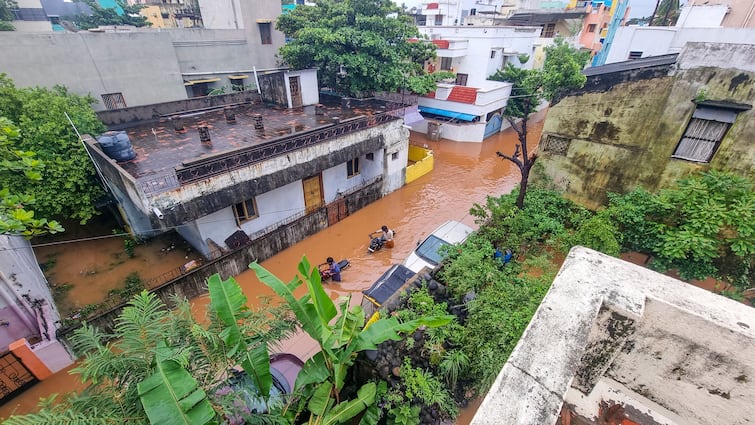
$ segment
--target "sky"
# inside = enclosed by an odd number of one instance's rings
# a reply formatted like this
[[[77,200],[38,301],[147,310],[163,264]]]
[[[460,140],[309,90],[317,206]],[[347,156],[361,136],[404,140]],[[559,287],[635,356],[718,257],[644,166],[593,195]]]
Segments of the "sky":
[[[630,8],[630,17],[641,17],[650,16],[655,8],[656,0],[630,0],[629,4]],[[420,7],[423,1],[421,0],[394,0],[395,3],[399,4],[405,3],[409,7]]]

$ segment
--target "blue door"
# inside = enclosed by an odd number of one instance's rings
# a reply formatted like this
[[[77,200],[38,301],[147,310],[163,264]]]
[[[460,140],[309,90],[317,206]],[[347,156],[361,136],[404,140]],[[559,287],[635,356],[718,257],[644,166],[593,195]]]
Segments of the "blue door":
[[[500,114],[495,114],[487,123],[485,129],[484,138],[488,137],[501,131],[502,124],[502,118]]]

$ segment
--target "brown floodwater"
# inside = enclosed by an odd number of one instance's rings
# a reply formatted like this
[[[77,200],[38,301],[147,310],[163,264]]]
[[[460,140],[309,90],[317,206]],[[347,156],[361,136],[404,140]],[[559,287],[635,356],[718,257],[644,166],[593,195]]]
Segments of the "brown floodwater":
[[[427,140],[424,135],[411,132],[410,143],[432,149],[434,154],[434,169],[428,174],[356,212],[340,222],[318,233],[262,262],[263,266],[284,281],[290,281],[297,272],[297,264],[305,255],[312,264],[322,263],[330,255],[338,260],[348,258],[352,264],[342,272],[342,282],[328,284],[326,288],[334,299],[343,296],[351,296],[351,306],[361,302],[361,291],[367,288],[392,264],[403,262],[420,240],[445,221],[456,220],[476,228],[469,211],[473,204],[484,202],[487,195],[497,196],[511,191],[520,180],[519,170],[510,163],[496,156],[496,150],[513,154],[517,135],[511,130],[507,130],[480,143],[460,143],[443,140],[435,142]],[[33,411],[39,397],[74,388],[79,378],[58,373],[54,380],[42,382],[0,407],[0,418],[5,418],[14,412],[18,414]],[[258,305],[258,297],[272,295],[271,291],[257,279],[252,270],[235,277],[242,287],[252,307]],[[395,247],[368,254],[369,234],[384,224],[396,230]],[[304,359],[311,357],[318,347],[304,335],[298,334],[280,344],[275,351],[290,352]],[[533,116],[529,130],[532,149],[539,139],[544,111]],[[192,301],[197,315],[202,316],[209,297],[203,296]],[[465,409],[463,417],[471,418],[477,406],[473,409]]]

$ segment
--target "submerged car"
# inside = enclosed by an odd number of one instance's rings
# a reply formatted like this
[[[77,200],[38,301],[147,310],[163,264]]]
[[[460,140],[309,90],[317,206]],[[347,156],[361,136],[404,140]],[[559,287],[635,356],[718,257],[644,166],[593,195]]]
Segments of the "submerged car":
[[[474,229],[458,221],[447,221],[435,230],[420,243],[404,262],[403,265],[416,273],[420,272],[424,267],[434,268],[443,260],[441,247],[463,242]]]

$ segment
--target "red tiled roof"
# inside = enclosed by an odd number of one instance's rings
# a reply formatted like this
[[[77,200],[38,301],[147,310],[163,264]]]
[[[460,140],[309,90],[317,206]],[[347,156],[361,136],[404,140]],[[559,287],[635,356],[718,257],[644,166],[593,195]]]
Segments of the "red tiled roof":
[[[449,42],[448,40],[444,40],[436,39],[437,40],[432,40],[432,43],[435,44],[438,48],[447,49],[449,48]]]
[[[417,38],[411,38],[407,39],[407,42],[410,43],[415,43],[419,42],[419,39]]]
[[[452,101],[462,103],[474,104],[476,100],[477,93],[477,89],[473,87],[459,86],[454,86],[452,90],[447,99],[448,101]]]
[[[439,4],[437,3],[430,3],[427,5],[427,9],[437,9],[439,8]]]
[[[422,96],[424,97],[431,98],[435,98],[435,96],[436,92],[435,91],[428,93]]]

